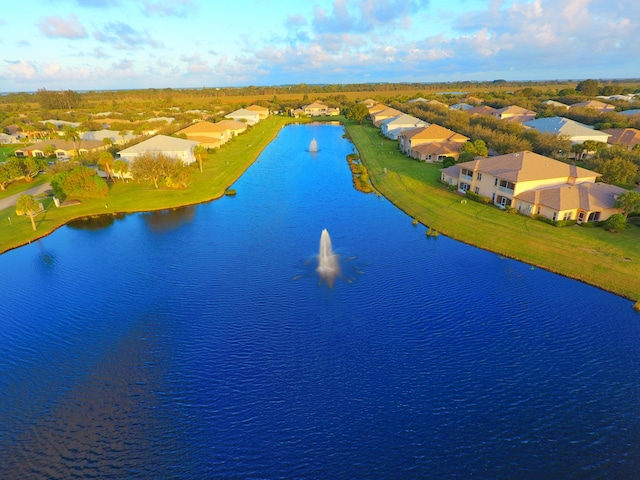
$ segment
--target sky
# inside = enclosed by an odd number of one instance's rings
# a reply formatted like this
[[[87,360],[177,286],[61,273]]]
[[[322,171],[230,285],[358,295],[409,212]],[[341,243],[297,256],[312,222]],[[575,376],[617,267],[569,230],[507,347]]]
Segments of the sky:
[[[436,82],[514,80],[640,78],[640,3],[636,0],[205,0],[21,0],[0,14],[0,92],[33,91],[42,88],[53,90],[90,90],[156,88],[187,88],[297,84],[388,82]]]

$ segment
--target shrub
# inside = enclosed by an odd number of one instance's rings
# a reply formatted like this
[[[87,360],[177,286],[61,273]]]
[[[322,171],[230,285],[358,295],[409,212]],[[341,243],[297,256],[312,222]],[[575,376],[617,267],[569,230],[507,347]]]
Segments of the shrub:
[[[560,227],[571,226],[576,224],[578,222],[575,220],[559,220],[554,223],[555,226]]]
[[[487,204],[490,203],[490,198],[488,197],[477,194],[470,191],[466,191],[466,197],[472,200],[483,204]]]
[[[554,223],[555,222],[551,219],[550,219],[543,215],[537,214],[536,214],[531,217],[535,219],[536,220],[541,221],[548,224],[553,225]]]
[[[625,229],[627,221],[625,216],[621,214],[613,214],[606,220],[603,223],[604,228],[609,231],[615,232]]]

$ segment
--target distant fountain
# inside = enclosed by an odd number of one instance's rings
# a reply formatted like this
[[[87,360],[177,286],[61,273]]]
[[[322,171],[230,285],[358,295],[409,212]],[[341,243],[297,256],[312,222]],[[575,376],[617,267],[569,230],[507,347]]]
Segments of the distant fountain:
[[[309,146],[309,152],[315,153],[318,152],[318,144],[315,138],[313,138],[310,143]]]
[[[323,229],[320,240],[320,245],[318,257],[318,266],[316,270],[320,276],[322,280],[326,281],[327,285],[332,288],[336,277],[341,273],[337,255],[333,253],[330,236],[327,230]]]

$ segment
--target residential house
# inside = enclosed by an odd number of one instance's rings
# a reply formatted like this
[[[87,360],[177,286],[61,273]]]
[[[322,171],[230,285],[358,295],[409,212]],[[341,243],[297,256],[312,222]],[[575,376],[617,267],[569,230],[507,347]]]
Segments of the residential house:
[[[232,136],[238,135],[246,131],[248,127],[245,123],[232,120],[222,120],[216,123],[218,127],[227,129],[231,133],[231,137]]]
[[[512,122],[523,123],[535,119],[536,115],[536,112],[514,105],[503,107],[504,108],[497,109],[489,114],[497,118],[503,120],[514,121]]]
[[[376,127],[380,127],[383,121],[391,118],[398,117],[404,113],[394,108],[388,108],[374,113],[371,116],[373,123]]]
[[[369,107],[368,108],[369,116],[373,119],[373,115],[379,112],[389,108],[391,108],[386,105],[381,103],[375,103],[375,104]]]
[[[425,127],[429,125],[428,123],[413,116],[406,114],[401,114],[401,115],[387,119],[382,121],[381,126],[381,131],[386,137],[394,140],[397,139],[398,135],[404,131],[418,127]]]
[[[418,97],[407,101],[407,103],[413,104],[414,103],[428,103],[428,100],[422,97]]]
[[[196,161],[193,151],[198,142],[189,140],[162,135],[157,135],[135,145],[127,148],[118,152],[119,157],[129,162],[133,162],[142,155],[148,153],[157,154],[161,153],[171,158],[181,160],[187,165]]]
[[[552,220],[573,220],[584,222],[604,220],[614,213],[620,213],[620,209],[615,207],[617,196],[627,191],[612,185],[595,183],[599,173],[588,170],[527,151],[516,153],[487,158],[478,158],[441,170],[441,180],[451,185],[456,185],[461,192],[470,191],[490,199],[491,203],[504,207],[512,207],[526,215],[542,215]]]
[[[543,133],[550,133],[558,135],[562,135],[568,138],[572,144],[581,144],[588,140],[607,143],[610,134],[596,130],[591,127],[575,121],[562,117],[550,117],[548,118],[540,118],[523,123],[524,126],[533,128]]]
[[[360,103],[364,105],[369,109],[371,107],[372,107],[378,103],[377,101],[369,98],[370,99],[366,99],[358,103]]]
[[[612,145],[620,145],[624,146],[629,150],[633,149],[636,145],[640,143],[640,130],[633,128],[614,128],[610,129],[601,130],[605,133],[609,134],[608,143]]]
[[[458,110],[467,111],[473,108],[473,105],[470,104],[465,102],[461,102],[452,105],[448,108],[455,110]]]
[[[79,137],[83,140],[96,140],[100,141],[104,143],[105,139],[109,139],[112,144],[123,144],[137,137],[130,132],[122,132],[125,134],[121,136],[120,132],[114,131],[115,130],[102,129],[102,130],[82,132]]]
[[[468,114],[473,115],[485,115],[489,116],[494,114],[493,113],[497,110],[494,108],[489,106],[484,105],[478,106],[477,106],[469,108],[470,109],[465,110]]]
[[[398,137],[399,144],[401,151],[413,158],[423,161],[431,162],[440,161],[446,156],[459,157],[461,147],[469,138],[439,125],[435,124],[431,124],[426,127],[420,127],[404,131]]]
[[[105,144],[101,141],[95,140],[81,140],[75,143],[70,140],[54,139],[37,142],[37,143],[14,150],[17,157],[46,157],[51,149],[57,158],[63,160],[94,151],[102,150],[106,148]]]
[[[246,106],[246,110],[252,111],[258,113],[261,120],[266,119],[269,115],[269,110],[268,108],[253,104],[247,107]]]
[[[187,139],[195,141],[207,148],[217,148],[231,139],[233,134],[227,126],[202,120],[176,132],[176,135],[185,135]]]
[[[339,115],[340,111],[338,108],[333,108],[326,105],[317,101],[312,103],[304,106],[302,108],[306,116],[332,116]]]
[[[251,126],[257,124],[260,120],[260,113],[245,109],[239,109],[224,116],[224,118],[231,119],[231,120],[243,122]]]
[[[615,106],[613,105],[602,102],[595,100],[588,100],[590,101],[581,102],[570,105],[570,109],[581,108],[586,108],[595,110],[604,113],[615,112]]]
[[[79,122],[73,122],[54,119],[50,119],[46,120],[38,121],[43,125],[50,124],[54,125],[57,129],[63,129],[63,128],[68,126],[73,128],[77,128],[81,125],[80,124]]]

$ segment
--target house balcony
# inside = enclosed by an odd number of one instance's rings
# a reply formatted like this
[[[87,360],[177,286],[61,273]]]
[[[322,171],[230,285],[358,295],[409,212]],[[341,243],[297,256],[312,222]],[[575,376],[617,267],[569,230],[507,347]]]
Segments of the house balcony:
[[[462,173],[460,177],[462,181],[463,180],[472,181],[473,179],[473,177],[468,175],[463,174]]]
[[[502,192],[513,195],[514,191],[515,190],[505,187],[501,186],[498,188],[500,192]]]

